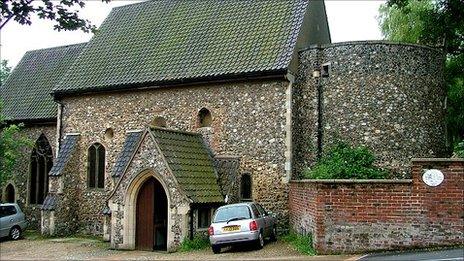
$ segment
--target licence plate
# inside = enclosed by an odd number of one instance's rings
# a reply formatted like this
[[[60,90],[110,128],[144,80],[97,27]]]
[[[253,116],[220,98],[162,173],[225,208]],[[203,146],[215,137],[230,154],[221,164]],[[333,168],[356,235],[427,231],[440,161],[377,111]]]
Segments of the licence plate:
[[[228,233],[233,232],[240,231],[240,226],[236,225],[234,226],[227,226],[222,228],[222,229],[224,233]]]

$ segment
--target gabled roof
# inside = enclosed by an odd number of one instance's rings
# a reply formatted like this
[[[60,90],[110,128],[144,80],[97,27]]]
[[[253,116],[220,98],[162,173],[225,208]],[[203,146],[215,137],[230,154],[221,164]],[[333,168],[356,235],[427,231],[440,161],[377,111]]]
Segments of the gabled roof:
[[[273,74],[284,72],[288,67],[292,57],[299,32],[309,0],[210,0],[206,1],[166,0],[145,2],[114,8],[100,28],[98,32],[91,40],[64,79],[55,89],[55,94],[126,89],[144,86],[164,85],[215,78],[223,79],[230,77],[254,74]]]
[[[0,97],[3,103],[3,112],[8,120],[55,120],[57,112],[57,105],[53,100],[51,93],[54,87],[61,79],[85,46],[85,42],[84,44],[71,45],[45,49],[35,50],[27,52],[1,87]]]
[[[141,138],[144,132],[140,131],[135,131],[133,132],[129,132],[127,135],[123,145],[122,150],[118,156],[114,168],[113,167],[112,177],[120,177],[124,172],[130,162],[131,158],[136,150]]]
[[[150,130],[155,140],[164,156],[177,181],[190,199],[196,203],[202,203],[225,202],[220,191],[212,157],[202,138],[201,134],[169,130],[165,129],[154,128]]]
[[[224,202],[219,186],[214,165],[213,159],[208,148],[205,144],[200,134],[159,128],[153,128],[146,131],[136,131],[128,133],[121,152],[120,152],[114,167],[112,177],[121,177],[125,172],[138,148],[141,146],[141,142],[146,135],[150,135],[153,138],[168,166],[181,188],[194,203],[217,203]]]

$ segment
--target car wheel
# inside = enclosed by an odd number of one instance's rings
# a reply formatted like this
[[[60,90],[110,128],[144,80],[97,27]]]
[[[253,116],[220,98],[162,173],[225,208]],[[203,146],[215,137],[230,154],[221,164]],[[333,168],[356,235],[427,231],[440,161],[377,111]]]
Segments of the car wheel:
[[[264,238],[262,232],[260,232],[258,236],[258,238],[256,244],[258,249],[262,249],[264,245]]]
[[[217,245],[212,245],[212,250],[214,254],[219,254],[221,251],[221,247]]]
[[[273,227],[272,232],[270,238],[271,241],[277,241],[277,228],[275,227]]]
[[[21,236],[21,229],[19,227],[15,226],[16,227],[11,228],[10,233],[10,235],[9,233],[11,239],[14,240],[18,240]]]

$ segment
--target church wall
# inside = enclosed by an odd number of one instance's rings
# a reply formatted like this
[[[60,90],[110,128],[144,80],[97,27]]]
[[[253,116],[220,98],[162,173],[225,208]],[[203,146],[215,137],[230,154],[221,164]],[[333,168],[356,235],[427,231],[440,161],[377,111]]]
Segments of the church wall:
[[[111,172],[117,156],[121,149],[127,131],[144,128],[158,116],[165,117],[168,128],[189,131],[198,131],[197,113],[203,108],[210,110],[212,117],[211,131],[213,132],[210,143],[214,152],[220,155],[232,155],[241,157],[240,172],[251,172],[253,187],[253,198],[277,214],[282,222],[288,218],[287,203],[287,184],[284,180],[285,176],[285,142],[286,132],[285,127],[286,99],[285,92],[288,87],[288,81],[268,81],[227,84],[219,84],[177,88],[167,88],[121,93],[111,93],[83,96],[63,99],[62,133],[81,133],[79,145],[82,149],[78,156],[80,164],[78,172],[80,176],[79,183],[74,185],[81,191],[79,221],[83,232],[88,233],[101,234],[103,226],[101,212],[106,200],[116,181],[111,179]],[[87,189],[87,148],[95,142],[99,142],[106,147],[106,176],[104,189]],[[113,129],[114,136],[104,135],[107,128]]]
[[[11,179],[6,182],[5,185],[12,183],[15,189],[15,195],[16,203],[18,203],[25,215],[28,222],[28,228],[40,230],[40,223],[41,219],[40,212],[41,205],[33,204],[29,204],[28,200],[30,173],[30,160],[32,149],[32,148],[21,148],[20,156],[17,160],[16,165],[11,176]],[[54,158],[56,155],[56,127],[53,123],[49,125],[27,125],[20,132],[22,136],[27,138],[34,144],[42,133],[45,135],[49,142],[53,152]],[[4,188],[0,189],[3,193]]]
[[[294,126],[294,154],[295,168],[297,175],[306,167],[315,164],[318,145],[318,126],[321,126],[323,152],[339,139],[352,144],[367,146],[378,158],[378,165],[392,170],[397,178],[410,177],[408,172],[410,159],[414,157],[443,157],[445,152],[445,96],[443,72],[444,55],[441,50],[423,46],[375,41],[362,41],[316,46],[300,53],[300,67],[295,87],[294,100],[295,113]],[[330,63],[328,77],[313,77],[313,70],[321,71],[321,66]],[[318,110],[318,88],[321,95],[321,111]],[[317,125],[320,116],[321,125]]]

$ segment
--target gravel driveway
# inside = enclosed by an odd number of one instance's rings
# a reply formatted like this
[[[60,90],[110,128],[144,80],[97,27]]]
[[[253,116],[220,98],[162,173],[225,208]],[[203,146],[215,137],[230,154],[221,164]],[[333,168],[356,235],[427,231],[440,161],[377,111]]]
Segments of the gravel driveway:
[[[12,241],[2,240],[0,243],[0,260],[234,260],[261,260],[265,259],[270,260],[345,260],[349,259],[354,260],[351,256],[307,256],[299,254],[287,244],[279,241],[266,244],[262,250],[245,249],[242,247],[238,247],[226,249],[220,254],[214,255],[210,249],[179,253],[150,252],[138,251],[119,251],[109,249],[109,244],[96,239],[78,238],[31,239],[28,238],[17,241]]]

